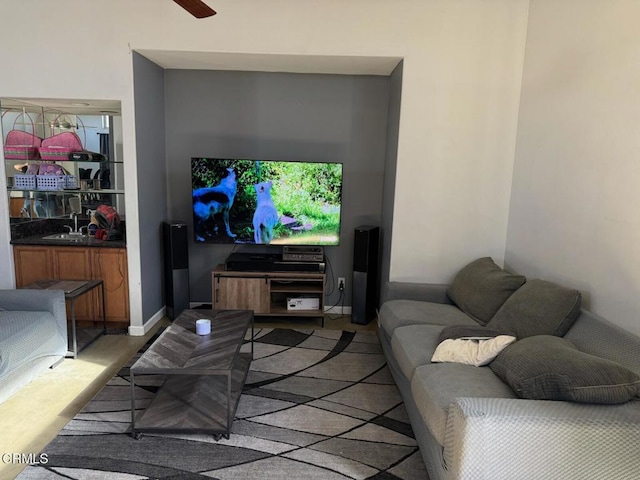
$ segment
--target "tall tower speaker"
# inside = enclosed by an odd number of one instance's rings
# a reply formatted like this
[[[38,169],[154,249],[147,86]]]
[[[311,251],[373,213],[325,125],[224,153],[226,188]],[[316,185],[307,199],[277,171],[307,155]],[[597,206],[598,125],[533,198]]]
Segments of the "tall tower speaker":
[[[357,324],[367,324],[374,318],[378,300],[378,268],[380,227],[375,226],[360,226],[355,229],[354,244],[353,273],[353,293],[351,322]]]
[[[190,297],[189,288],[188,243],[188,231],[186,223],[182,222],[163,222],[164,273],[165,275],[165,294],[166,314],[172,321],[184,310],[189,308],[189,301]]]

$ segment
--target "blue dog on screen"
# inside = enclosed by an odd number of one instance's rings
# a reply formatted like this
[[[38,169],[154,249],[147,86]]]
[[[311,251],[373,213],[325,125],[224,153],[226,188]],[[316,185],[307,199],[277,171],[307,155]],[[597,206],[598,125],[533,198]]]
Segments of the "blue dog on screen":
[[[237,187],[236,175],[233,168],[227,168],[228,173],[217,186],[200,188],[193,191],[193,201],[194,225],[197,241],[205,241],[205,236],[209,230],[207,227],[213,227],[213,231],[217,236],[218,232],[218,227],[215,218],[216,214],[222,214],[227,236],[231,238],[237,237],[231,231],[229,223],[229,212],[233,204],[236,193]]]
[[[272,186],[272,181],[255,184],[254,186],[257,195],[256,202],[257,206],[253,217],[254,237],[255,244],[270,244],[273,238],[273,228],[279,222],[279,217],[275,206],[272,200],[270,191]]]

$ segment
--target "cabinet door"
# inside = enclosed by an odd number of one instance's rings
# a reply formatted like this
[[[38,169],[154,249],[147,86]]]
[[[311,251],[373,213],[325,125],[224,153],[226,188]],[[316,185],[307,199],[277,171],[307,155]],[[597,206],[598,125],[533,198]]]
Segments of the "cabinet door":
[[[52,256],[53,274],[53,279],[70,280],[91,280],[90,249],[79,247],[50,247]],[[99,320],[95,316],[93,306],[95,302],[94,297],[98,294],[93,290],[78,298],[74,302],[76,320]],[[69,301],[67,307],[68,319],[71,315]]]
[[[247,278],[229,277],[214,275],[213,282],[213,293],[214,309],[233,309],[252,310],[256,313],[269,313],[269,290],[267,282],[264,278]]]
[[[16,284],[17,288],[22,288],[40,280],[48,280],[53,278],[50,248],[41,246],[14,246],[14,257],[16,280]]]
[[[128,276],[128,269],[126,249],[112,248],[92,248],[91,253],[92,279],[102,279],[104,283],[105,293],[106,316],[108,322],[120,322],[129,323],[129,299]],[[96,295],[96,303],[94,307],[99,314],[102,308],[100,295]]]

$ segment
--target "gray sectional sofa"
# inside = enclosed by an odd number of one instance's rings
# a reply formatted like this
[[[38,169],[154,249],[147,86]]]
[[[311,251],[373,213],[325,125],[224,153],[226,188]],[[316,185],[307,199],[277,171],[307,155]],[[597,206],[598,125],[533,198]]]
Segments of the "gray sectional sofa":
[[[64,292],[60,290],[0,290],[0,404],[46,369],[56,365],[63,359],[67,352],[67,321]]]
[[[384,286],[378,318],[380,338],[390,369],[402,395],[431,480],[446,479],[595,479],[638,479],[640,473],[640,339],[580,307],[581,293],[547,282],[506,273],[488,257],[474,261],[459,271],[451,285],[390,282]],[[487,329],[487,339],[499,334],[514,335],[516,339],[483,367],[454,361],[433,363],[434,352],[442,345],[444,332],[469,327],[477,335],[478,330]]]

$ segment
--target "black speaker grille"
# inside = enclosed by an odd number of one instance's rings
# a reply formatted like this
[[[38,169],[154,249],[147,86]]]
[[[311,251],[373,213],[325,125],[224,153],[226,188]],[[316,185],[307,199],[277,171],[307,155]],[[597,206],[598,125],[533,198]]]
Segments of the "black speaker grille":
[[[378,283],[377,278],[379,241],[380,231],[379,227],[369,226],[364,226],[355,228],[354,243],[354,268],[352,285],[353,290],[352,307],[352,323],[365,324],[374,319],[378,295]]]
[[[354,242],[354,249],[353,270],[357,272],[368,272],[372,268],[372,264],[377,263],[377,253],[378,245],[379,227],[359,227],[355,229]]]
[[[170,263],[170,269],[184,269],[188,268],[188,237],[187,226],[184,224],[168,224],[164,227],[169,231],[166,231],[165,239],[166,243],[165,247],[168,253],[167,257]]]

